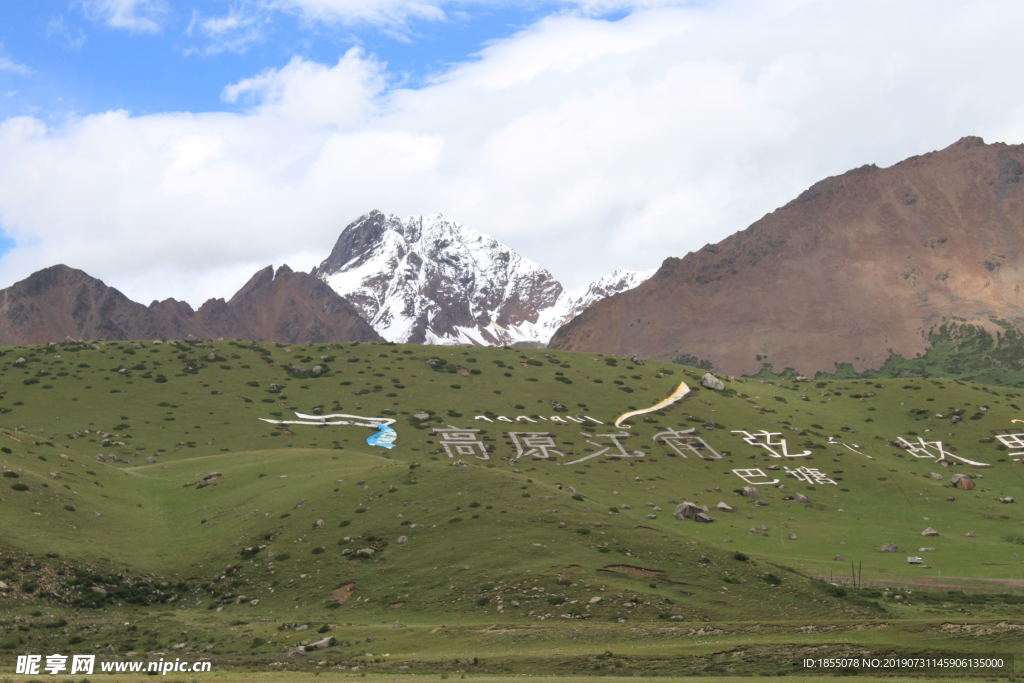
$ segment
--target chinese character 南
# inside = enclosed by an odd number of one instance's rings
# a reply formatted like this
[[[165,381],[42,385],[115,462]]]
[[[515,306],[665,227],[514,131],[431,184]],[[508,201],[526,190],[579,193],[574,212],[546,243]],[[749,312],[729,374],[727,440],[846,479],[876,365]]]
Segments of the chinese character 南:
[[[745,442],[751,445],[759,446],[767,450],[770,456],[775,458],[788,457],[805,457],[811,455],[811,450],[805,450],[799,453],[789,453],[786,440],[787,439],[781,438],[781,432],[769,432],[765,430],[761,430],[757,432],[751,433],[745,430],[732,430],[732,433],[742,434]]]
[[[574,464],[597,457],[605,456],[611,458],[641,458],[646,455],[640,451],[627,452],[619,440],[630,435],[623,432],[608,434],[598,434],[594,435],[583,432],[580,433],[585,437],[605,437],[611,440],[612,444],[603,448],[593,453],[569,462],[565,464]],[[599,443],[592,441],[588,438],[586,442],[595,447],[600,447]]]
[[[900,447],[906,450],[916,458],[933,459],[939,462],[948,462],[947,458],[953,458],[967,464],[979,467],[990,467],[990,464],[971,460],[956,454],[946,449],[941,441],[925,441],[923,437],[918,437],[917,442],[911,442],[899,436],[896,441]]]
[[[511,460],[516,461],[523,457],[537,459],[549,459],[553,456],[564,457],[564,453],[556,449],[557,445],[550,433],[546,432],[506,432],[516,449],[516,453]]]
[[[1017,433],[1015,434],[1000,434],[995,437],[1004,446],[1011,450],[1009,456],[1015,461],[1021,462],[1021,456],[1024,456],[1024,433]]]
[[[799,480],[809,484],[827,484],[836,485],[836,482],[830,478],[823,472],[820,469],[804,466],[793,469],[784,466],[785,471]]]
[[[695,455],[699,458],[717,460],[723,457],[716,451],[702,438],[694,434],[695,428],[690,428],[683,430],[669,430],[658,433],[651,439],[656,442],[660,440],[670,447],[679,456],[686,458],[688,452]]]
[[[472,456],[482,460],[490,460],[485,446],[478,436],[480,429],[466,429],[449,426],[448,428],[434,428],[433,431],[441,434],[441,444],[449,458],[464,457]]]
[[[757,468],[746,468],[742,469],[733,469],[732,472],[742,479],[746,483],[750,485],[771,485],[779,483],[779,479],[770,477],[764,470]]]

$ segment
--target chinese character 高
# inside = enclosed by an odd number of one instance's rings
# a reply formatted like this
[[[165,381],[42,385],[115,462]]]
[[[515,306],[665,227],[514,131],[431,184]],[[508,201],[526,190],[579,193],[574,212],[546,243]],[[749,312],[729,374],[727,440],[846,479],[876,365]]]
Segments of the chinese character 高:
[[[446,428],[436,428],[432,430],[440,434],[442,447],[449,458],[464,457],[472,456],[482,460],[490,460],[485,446],[478,436],[480,429],[463,429],[450,426]]]

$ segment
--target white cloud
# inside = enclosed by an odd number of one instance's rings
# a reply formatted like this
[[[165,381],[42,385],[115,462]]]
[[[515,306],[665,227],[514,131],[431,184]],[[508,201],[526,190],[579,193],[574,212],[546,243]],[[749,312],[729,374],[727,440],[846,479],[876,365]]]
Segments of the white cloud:
[[[350,48],[333,67],[295,57],[282,69],[269,69],[257,75],[227,86],[223,91],[222,98],[229,103],[247,102],[254,106],[254,112],[264,119],[291,122],[284,125],[337,126],[355,125],[367,120],[385,86],[384,65],[371,58],[366,57],[359,48]]]
[[[266,0],[266,5],[275,9],[297,14],[309,21],[331,24],[342,24],[365,23],[383,25],[402,26],[410,19],[441,20],[446,16],[442,6],[446,0]]]
[[[68,50],[79,50],[85,43],[87,38],[85,33],[80,27],[68,25],[63,16],[57,16],[48,21],[46,28],[46,36],[50,38],[57,38]]]
[[[224,16],[205,16],[198,12],[194,12],[186,31],[186,35],[199,37],[205,41],[205,45],[200,48],[190,48],[185,51],[189,54],[196,53],[208,56],[227,52],[239,54],[244,53],[251,45],[264,39],[264,27],[268,20],[266,15],[253,9],[235,5]]]
[[[21,75],[28,75],[32,71],[26,66],[16,62],[5,56],[0,56],[0,72],[6,72]]]
[[[140,300],[182,295],[193,302],[229,294],[260,264],[286,262],[305,269],[327,254],[343,225],[373,207],[402,214],[445,211],[458,220],[501,238],[574,285],[619,266],[646,268],[723,238],[791,199],[816,180],[867,163],[885,164],[947,145],[968,133],[1012,143],[1024,142],[1024,95],[1017,87],[1017,38],[1024,30],[1024,6],[1019,3],[764,1],[731,0],[710,5],[641,9],[614,23],[575,14],[553,16],[497,42],[418,89],[390,90],[386,64],[353,49],[332,65],[298,59],[226,86],[222,95],[234,112],[134,116],[125,111],[90,115],[51,128],[29,117],[0,123],[0,224],[22,244],[0,261],[0,284],[55,262],[68,262],[106,279]]]
[[[0,44],[0,73],[8,73],[20,76],[29,76],[32,72],[31,68],[23,64],[17,62],[5,55],[2,44]]]
[[[159,33],[162,29],[161,22],[168,9],[164,0],[81,0],[86,16],[94,20],[100,21],[112,28],[138,33]]]

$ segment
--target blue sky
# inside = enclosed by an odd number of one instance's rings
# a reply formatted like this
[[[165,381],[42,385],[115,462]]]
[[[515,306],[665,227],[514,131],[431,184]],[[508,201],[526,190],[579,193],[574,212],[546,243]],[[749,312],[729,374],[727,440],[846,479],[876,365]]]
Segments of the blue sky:
[[[140,114],[168,111],[212,111],[226,108],[221,96],[224,86],[270,67],[281,66],[297,55],[319,62],[334,61],[349,48],[359,45],[388,64],[394,85],[416,86],[448,65],[469,59],[488,41],[505,37],[559,8],[549,4],[477,6],[470,12],[456,10],[436,19],[405,15],[398,23],[352,18],[318,23],[298,11],[274,10],[259,3],[216,0],[139,3],[134,10],[140,21],[152,21],[157,27],[126,28],[113,25],[104,10],[76,0],[42,0],[4,3],[0,9],[0,54],[18,67],[0,71],[0,83],[7,95],[0,101],[0,116],[34,115],[52,118],[122,108]],[[223,45],[197,27],[204,19],[230,17],[233,11],[253,22],[249,31],[234,31],[235,44]]]
[[[373,208],[401,215],[444,214],[501,240],[575,287],[617,268],[649,269],[746,227],[822,178],[868,163],[883,165],[949,145],[967,134],[1016,145],[1024,141],[1024,91],[1017,87],[1023,68],[1024,3],[1014,0],[965,3],[958,0],[508,0],[37,0],[0,3],[0,288],[56,262],[81,268],[142,302],[173,296],[197,304],[212,296],[228,297],[254,272],[269,263],[307,270],[327,256],[342,227]]]

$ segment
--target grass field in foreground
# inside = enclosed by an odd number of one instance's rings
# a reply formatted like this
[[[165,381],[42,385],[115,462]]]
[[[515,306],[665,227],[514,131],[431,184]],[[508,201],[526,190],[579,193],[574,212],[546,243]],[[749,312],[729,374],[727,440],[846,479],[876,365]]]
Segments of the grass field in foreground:
[[[52,344],[0,350],[0,522],[3,526],[1,655],[6,659],[29,648],[148,653],[166,651],[188,659],[207,653],[224,667],[257,671],[279,662],[283,670],[353,667],[368,671],[530,673],[783,673],[805,651],[1006,653],[1020,651],[1024,534],[1016,500],[1024,500],[1023,468],[994,437],[1018,431],[1020,391],[938,379],[795,381],[728,378],[721,393],[699,388],[700,371],[677,365],[541,350],[360,344],[287,346],[236,342]],[[295,412],[392,418],[399,437],[393,450],[367,446],[368,427],[271,425],[257,418],[290,419]],[[892,445],[898,437],[942,442],[945,450],[991,467],[974,467],[948,456],[951,467]],[[656,403],[682,380],[694,389],[683,401],[615,429],[615,415]],[[770,431],[803,457],[774,457],[732,430]],[[739,495],[738,470],[758,470],[777,485],[754,484],[756,499]],[[683,500],[707,506],[714,523],[677,519],[671,514]],[[449,457],[444,448],[456,428],[473,441],[465,454]],[[303,655],[291,654],[300,644],[333,635],[337,645]],[[676,431],[690,429],[713,449],[686,450]],[[834,483],[801,481],[786,469],[815,468]],[[953,474],[973,476],[971,491],[951,487]],[[865,587],[844,586],[854,575]],[[878,552],[888,542],[899,552]]]

